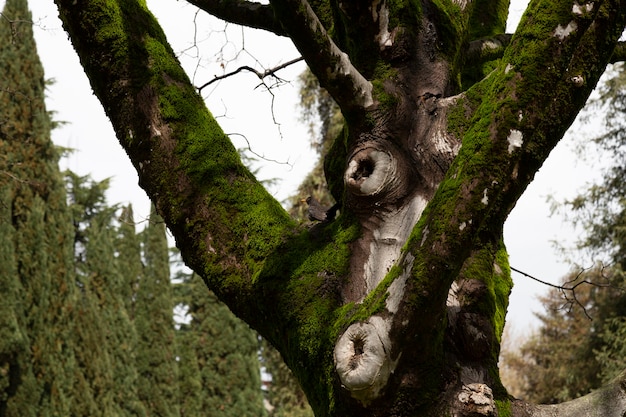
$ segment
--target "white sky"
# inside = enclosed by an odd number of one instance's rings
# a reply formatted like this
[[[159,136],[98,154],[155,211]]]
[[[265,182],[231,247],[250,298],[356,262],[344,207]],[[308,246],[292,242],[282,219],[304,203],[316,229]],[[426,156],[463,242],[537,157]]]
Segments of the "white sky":
[[[62,164],[62,169],[69,168],[82,175],[91,174],[96,181],[112,176],[109,203],[133,203],[137,222],[149,215],[149,201],[137,184],[137,175],[118,142],[100,104],[92,93],[90,86],[59,20],[52,0],[31,0],[30,5],[35,23],[35,35],[47,78],[57,81],[48,90],[47,107],[56,112],[55,118],[68,123],[53,132],[53,139],[58,145],[78,150]],[[203,94],[211,111],[239,148],[245,146],[244,135],[256,152],[283,163],[264,163],[259,178],[281,178],[280,183],[270,189],[279,200],[283,200],[293,193],[302,178],[315,163],[315,155],[310,148],[307,127],[299,123],[297,75],[305,68],[301,62],[278,74],[286,80],[292,80],[269,94],[254,75],[244,72],[211,86]],[[573,151],[574,139],[568,134],[555,149],[515,208],[505,225],[505,240],[509,252],[511,265],[544,280],[556,283],[569,269],[550,242],[571,243],[575,237],[572,227],[557,217],[550,217],[550,206],[546,199],[550,194],[559,199],[573,195],[593,174],[593,170],[579,162]],[[229,25],[227,39],[223,31],[225,25],[200,13],[194,18],[196,9],[183,1],[167,0],[148,0],[149,5],[161,23],[175,51],[181,52],[180,59],[197,86],[213,77],[235,69],[241,65],[253,65],[255,58],[266,69],[300,56],[289,41],[258,30],[243,30],[245,50],[239,54],[241,61],[230,62],[240,49],[242,29]],[[536,295],[546,291],[546,287],[513,272],[514,286],[508,318],[517,332],[537,323],[531,312],[541,310]],[[528,0],[512,0],[510,27],[515,26]]]

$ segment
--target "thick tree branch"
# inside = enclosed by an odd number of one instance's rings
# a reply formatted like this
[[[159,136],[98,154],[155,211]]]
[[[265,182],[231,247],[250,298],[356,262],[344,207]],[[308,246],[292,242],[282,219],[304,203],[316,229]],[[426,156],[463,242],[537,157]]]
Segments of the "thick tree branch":
[[[283,24],[289,35],[309,66],[311,70],[319,80],[321,85],[332,95],[342,110],[344,116],[349,117],[356,113],[363,114],[364,110],[373,104],[371,83],[360,74],[352,64],[347,54],[339,49],[330,37],[320,21],[306,0],[272,0],[271,3],[275,10],[276,15]]]
[[[623,62],[626,61],[626,41],[621,41],[623,42],[618,42],[611,58],[611,63]]]
[[[626,17],[626,9],[623,2],[615,0],[594,4],[593,17],[573,15],[577,30],[563,34],[558,11],[564,6],[552,1],[532,3],[525,19],[534,19],[532,26],[523,20],[503,58],[501,66],[476,91],[482,96],[488,96],[474,114],[474,122],[465,134],[459,155],[425,211],[408,245],[414,257],[420,261],[414,267],[415,280],[408,283],[413,291],[429,294],[417,303],[414,297],[405,304],[406,310],[400,311],[394,324],[399,335],[408,335],[404,343],[410,344],[410,334],[429,334],[428,326],[435,324],[422,319],[420,315],[427,310],[432,316],[445,301],[452,283],[472,248],[478,245],[496,245],[500,235],[493,225],[502,225],[509,212],[543,162],[579,112],[607,64]],[[415,333],[407,331],[404,323],[407,317],[416,326]],[[577,74],[584,77],[584,83],[575,82]],[[543,27],[543,33],[538,34],[537,27]],[[585,50],[584,57],[578,54]]]
[[[624,417],[626,410],[626,372],[624,372],[606,385],[582,397],[564,403],[551,405],[529,406],[517,401],[513,403],[513,416],[538,417]]]
[[[253,28],[266,30],[274,33],[280,36],[287,36],[280,22],[275,18],[273,10],[271,6],[244,0],[186,0],[191,4],[224,21]]]
[[[466,63],[471,66],[480,65],[486,62],[494,60],[503,56],[504,52],[509,44],[513,34],[501,34],[499,35],[492,36],[485,38],[478,39],[470,42],[466,53]]]

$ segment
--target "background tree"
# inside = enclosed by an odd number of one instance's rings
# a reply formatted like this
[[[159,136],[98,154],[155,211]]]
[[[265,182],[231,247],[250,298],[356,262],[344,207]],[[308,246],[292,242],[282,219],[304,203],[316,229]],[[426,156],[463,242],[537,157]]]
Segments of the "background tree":
[[[310,230],[299,227],[243,166],[234,148],[201,102],[144,1],[57,1],[61,17],[89,78],[139,176],[140,181],[174,235],[186,263],[200,275],[219,298],[274,345],[297,376],[316,414],[349,416],[474,415],[589,415],[600,407],[605,415],[622,415],[624,393],[618,382],[583,400],[554,407],[532,406],[509,398],[498,377],[497,360],[511,280],[502,237],[502,223],[534,175],[582,107],[610,59],[623,60],[623,49],[615,48],[626,21],[624,2],[613,0],[581,4],[563,0],[533,0],[513,37],[503,36],[508,2],[439,1],[347,3],[274,0],[268,5],[191,1],[225,19],[289,36],[321,84],[338,103],[346,124],[326,155],[325,172],[331,194],[341,205],[341,217]]]
[[[134,278],[133,271],[141,267],[141,258],[132,259],[137,264],[129,268],[125,258],[119,259],[115,255],[121,250],[116,247],[117,228],[114,223],[117,207],[107,205],[105,193],[108,187],[108,180],[99,182],[68,172],[66,176],[69,192],[70,208],[74,214],[76,267],[78,279],[81,284],[81,306],[83,310],[74,321],[76,334],[92,333],[91,337],[76,349],[77,356],[89,356],[80,362],[87,368],[96,368],[99,363],[101,367],[96,375],[87,375],[90,384],[103,384],[94,389],[96,410],[88,412],[78,412],[77,415],[94,415],[140,416],[145,415],[145,410],[138,397],[136,364],[137,336],[134,324],[129,317],[124,300]],[[130,249],[128,244],[121,249]]]
[[[5,4],[0,21],[0,70],[2,77],[0,84],[0,187],[2,195],[2,219],[3,273],[1,279],[7,292],[3,294],[3,309],[4,317],[1,365],[2,369],[0,403],[0,412],[7,416],[37,416],[69,415],[75,365],[71,328],[67,325],[76,306],[73,264],[73,234],[70,214],[66,205],[66,195],[62,177],[58,167],[59,153],[50,140],[50,132],[53,125],[44,103],[44,75],[33,37],[31,17],[26,0],[8,0]]]
[[[596,267],[589,271],[573,273],[563,281],[569,288],[585,279],[600,286],[578,286],[574,293],[552,290],[542,301],[547,313],[538,315],[541,323],[537,333],[522,346],[520,353],[508,352],[504,358],[524,381],[521,395],[533,401],[552,402],[565,401],[594,389],[616,377],[626,366],[623,335],[626,330],[623,326],[626,318],[623,268],[625,264],[624,251],[626,235],[624,235],[626,190],[623,183],[626,178],[623,162],[625,147],[625,127],[623,122],[625,89],[623,65],[619,64],[609,72],[609,77],[599,88],[599,95],[582,114],[596,119],[599,111],[606,115],[606,130],[593,139],[606,166],[599,181],[586,188],[575,198],[562,204],[561,208],[570,209],[571,222],[582,227],[583,234],[574,251],[575,257],[599,260]]]
[[[265,414],[261,389],[260,366],[258,357],[259,343],[256,333],[243,322],[232,314],[229,309],[212,294],[206,295],[206,286],[196,274],[189,274],[180,285],[178,292],[186,294],[183,302],[188,307],[189,323],[180,325],[181,342],[188,344],[184,351],[190,350],[186,362],[180,361],[181,368],[191,367],[190,373],[197,381],[196,385],[199,389],[199,411],[213,415],[258,417]]]
[[[118,234],[115,245],[117,249],[117,260],[120,270],[124,271],[125,281],[119,291],[119,294],[124,302],[125,308],[131,320],[135,319],[135,305],[138,288],[142,273],[143,265],[141,255],[141,238],[137,235],[136,226],[132,204],[122,208],[119,219],[119,223]]]
[[[164,417],[179,416],[178,402],[179,396],[177,383],[178,379],[173,311],[174,305],[170,280],[169,257],[165,226],[162,220],[153,209],[148,226],[143,230],[143,259],[144,265],[136,296],[134,320],[138,336],[137,355],[137,366],[138,378],[137,387],[139,398],[146,410],[147,414]]]

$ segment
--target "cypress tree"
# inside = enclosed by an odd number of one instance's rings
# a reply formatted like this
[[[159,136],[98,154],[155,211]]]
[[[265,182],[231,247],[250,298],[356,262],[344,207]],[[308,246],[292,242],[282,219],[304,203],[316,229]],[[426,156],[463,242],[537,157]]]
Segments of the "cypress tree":
[[[185,325],[181,325],[180,329],[177,332],[177,342],[179,362],[179,371],[180,413],[181,417],[195,417],[203,415],[203,401],[204,393],[199,365],[196,355],[196,347],[197,335]]]
[[[108,187],[108,181],[96,182],[72,173],[66,173],[70,190],[73,210],[76,241],[77,271],[83,285],[83,313],[77,319],[76,334],[84,336],[83,349],[77,352],[77,357],[89,359],[79,361],[89,376],[88,380],[93,389],[98,410],[97,414],[78,413],[82,415],[123,416],[141,416],[146,414],[136,392],[137,374],[135,366],[135,353],[137,338],[134,326],[127,313],[122,294],[125,284],[125,280],[118,267],[115,249],[117,228],[114,224],[116,208],[107,205],[105,194]]]
[[[144,269],[140,280],[135,303],[135,324],[138,335],[137,366],[138,374],[138,389],[139,397],[150,416],[166,417],[179,416],[177,383],[178,379],[175,345],[175,332],[173,318],[173,300],[170,280],[168,248],[164,223],[152,208],[149,225],[143,232],[143,253]]]
[[[16,324],[28,335],[30,358],[29,363],[19,362],[20,377],[9,384],[11,401],[21,399],[21,403],[7,404],[7,415],[69,416],[75,362],[68,323],[74,304],[72,237],[71,220],[67,209],[65,192],[61,175],[58,168],[58,153],[50,139],[52,123],[44,102],[44,75],[33,37],[31,17],[26,0],[7,0],[0,23],[0,72],[2,76],[0,83],[0,169],[3,173],[3,201],[6,218],[10,218],[13,231],[5,228],[12,242],[3,241],[5,256],[13,259],[6,267],[11,275],[2,279],[20,280],[21,288],[14,287],[8,291],[23,291],[18,298],[23,304],[15,312]],[[19,333],[9,330],[12,341],[20,340]],[[30,366],[35,379],[29,379]]]
[[[181,355],[181,368],[197,379],[190,382],[196,382],[199,374],[199,381],[201,388],[200,407],[208,416],[255,417],[265,415],[261,386],[259,357],[258,359],[259,344],[256,332],[252,331],[247,324],[239,319],[209,290],[198,276],[193,274],[181,284],[185,289],[191,322],[181,326],[182,337],[188,346],[193,346],[193,355]]]
[[[139,235],[136,232],[134,216],[132,204],[122,208],[119,218],[119,224],[117,237],[115,246],[117,250],[117,262],[119,270],[123,272],[124,280],[119,290],[120,295],[130,319],[134,320],[135,302],[140,279],[142,274],[141,243]]]
[[[15,231],[11,223],[12,217],[11,210],[12,188],[8,175],[0,175],[0,242],[0,295],[0,356],[0,416],[35,416],[35,410],[32,405],[35,398],[36,385],[30,364],[30,357],[28,353],[30,349],[29,340],[22,326],[25,321],[25,314],[22,299],[24,295],[24,290],[17,275],[17,266],[14,243],[15,237]],[[31,389],[18,390],[19,385],[25,385]],[[2,174],[7,174],[3,168]]]

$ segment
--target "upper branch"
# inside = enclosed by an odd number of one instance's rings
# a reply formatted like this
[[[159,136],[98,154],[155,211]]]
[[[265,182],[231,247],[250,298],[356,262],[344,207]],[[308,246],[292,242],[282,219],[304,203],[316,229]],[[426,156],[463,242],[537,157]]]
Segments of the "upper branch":
[[[190,3],[212,15],[231,23],[269,31],[281,36],[286,36],[286,33],[280,23],[275,17],[273,10],[271,6],[244,0],[186,0]]]
[[[352,64],[347,54],[339,49],[331,38],[315,13],[306,0],[270,0],[278,18],[309,66],[311,70],[319,80],[321,85],[331,94],[347,117],[351,114],[358,113],[373,104],[372,93],[372,85]]]

